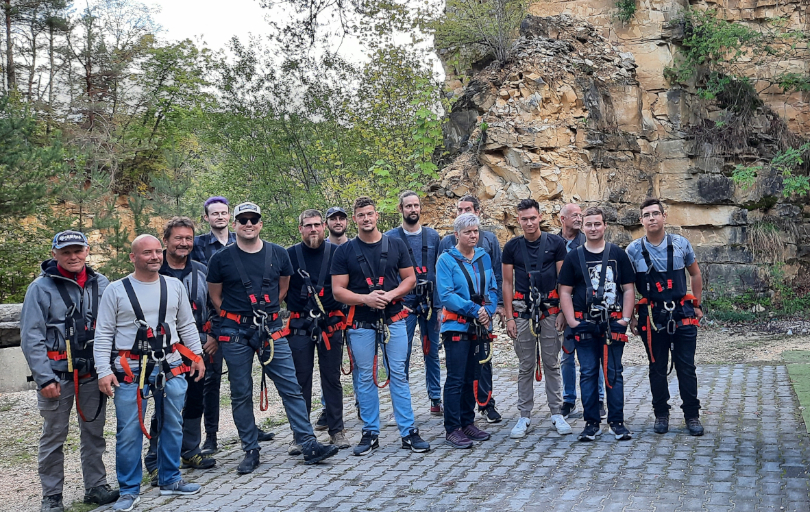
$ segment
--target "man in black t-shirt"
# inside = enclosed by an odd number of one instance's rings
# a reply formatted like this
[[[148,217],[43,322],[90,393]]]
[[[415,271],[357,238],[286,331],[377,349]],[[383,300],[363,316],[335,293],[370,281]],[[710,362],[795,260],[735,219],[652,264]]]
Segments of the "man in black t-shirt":
[[[309,464],[318,462],[337,453],[337,447],[320,445],[316,440],[297,379],[290,349],[278,315],[280,300],[287,294],[292,266],[285,248],[260,240],[259,235],[262,225],[260,208],[252,203],[243,203],[234,208],[236,243],[212,256],[207,277],[210,297],[221,318],[217,339],[228,367],[234,420],[246,455],[236,470],[241,474],[253,472],[259,464],[259,447],[251,394],[253,386],[252,371],[254,354],[258,354],[264,374],[262,378],[263,387],[265,375],[272,379],[282,400],[296,444],[301,445],[305,461]],[[260,393],[260,405],[265,395],[263,388]]]
[[[325,399],[324,403],[330,443],[341,449],[350,447],[343,431],[343,392],[340,380],[340,367],[342,360],[342,331],[345,326],[345,316],[342,310],[343,306],[334,299],[331,289],[330,263],[338,247],[324,240],[325,225],[321,214],[318,210],[310,209],[303,212],[299,217],[299,230],[303,241],[287,249],[294,271],[290,279],[290,290],[286,298],[287,308],[290,312],[288,341],[291,349],[298,381],[301,386],[307,407],[307,413],[311,413],[312,387],[315,349],[317,345],[321,386]],[[300,452],[301,448],[293,440],[288,453]]]
[[[603,211],[598,206],[586,209],[583,219],[583,228],[587,239],[584,245],[567,254],[559,275],[561,307],[576,343],[576,350],[580,365],[580,384],[586,427],[579,436],[579,441],[593,441],[601,433],[597,386],[600,363],[604,371],[608,409],[607,420],[612,434],[619,440],[629,440],[633,435],[624,425],[623,408],[624,402],[621,358],[624,344],[627,340],[626,329],[633,313],[635,295],[634,288],[635,276],[632,264],[623,249],[604,241],[605,219]]]
[[[378,387],[384,387],[389,381],[394,413],[402,440],[402,448],[418,452],[429,451],[430,445],[421,438],[414,422],[410,391],[405,370],[408,346],[405,322],[408,312],[403,308],[402,299],[415,285],[416,280],[412,262],[405,244],[400,238],[383,235],[377,228],[378,216],[374,202],[369,197],[360,197],[355,201],[352,217],[358,228],[358,237],[338,248],[332,264],[332,285],[335,299],[351,307],[347,316],[349,346],[354,359],[356,393],[364,426],[361,440],[354,450],[354,455],[365,455],[379,447],[380,417]],[[379,383],[378,369],[386,369],[388,381]]]
[[[503,252],[503,296],[508,335],[513,339],[514,348],[519,360],[518,391],[518,407],[520,418],[510,434],[510,438],[524,438],[531,424],[531,413],[534,403],[533,379],[544,379],[552,423],[559,434],[569,434],[573,431],[561,414],[562,398],[562,383],[560,371],[561,340],[557,333],[563,328],[564,318],[559,315],[559,297],[557,291],[557,275],[566,255],[564,242],[559,236],[541,232],[540,227],[541,215],[538,202],[533,199],[524,199],[517,205],[518,221],[524,234],[507,242]]]

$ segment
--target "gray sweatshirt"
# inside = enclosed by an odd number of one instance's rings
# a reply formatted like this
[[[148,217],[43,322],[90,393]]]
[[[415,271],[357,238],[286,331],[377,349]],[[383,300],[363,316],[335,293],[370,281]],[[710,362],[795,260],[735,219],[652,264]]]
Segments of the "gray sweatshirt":
[[[117,354],[117,350],[131,350],[137,331],[135,323],[136,318],[122,281],[118,280],[108,286],[100,304],[95,336],[94,353],[96,369],[100,379],[114,372],[111,366],[111,356],[115,356],[116,371],[122,371]],[[199,336],[185,288],[177,278],[165,277],[167,285],[167,303],[166,320],[171,332],[171,342],[176,343],[182,341],[194,353],[200,355],[202,351]],[[159,280],[151,282],[142,282],[135,279],[133,274],[129,274],[130,280],[148,325],[154,328],[158,325],[160,298],[160,289]],[[166,359],[170,364],[181,359],[180,352],[170,352]],[[140,363],[130,359],[129,363],[134,373]]]

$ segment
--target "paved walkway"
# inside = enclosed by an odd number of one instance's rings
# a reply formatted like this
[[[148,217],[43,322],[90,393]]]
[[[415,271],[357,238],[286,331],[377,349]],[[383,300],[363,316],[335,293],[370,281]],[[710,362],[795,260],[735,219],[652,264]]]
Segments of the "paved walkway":
[[[619,442],[604,434],[596,443],[578,443],[575,435],[585,426],[580,414],[572,422],[574,435],[560,436],[552,429],[543,391],[536,387],[538,409],[528,436],[518,442],[507,437],[516,418],[516,369],[497,368],[495,387],[505,422],[487,427],[494,436],[470,450],[454,450],[442,444],[444,433],[441,418],[431,417],[424,406],[417,410],[417,425],[434,450],[424,455],[400,450],[397,429],[385,426],[380,437],[381,449],[367,457],[353,457],[346,449],[324,464],[309,466],[285,453],[291,436],[287,425],[277,428],[277,440],[262,445],[262,465],[251,475],[238,476],[235,470],[243,452],[219,453],[219,467],[212,471],[186,473],[188,479],[204,484],[200,495],[165,499],[150,487],[143,495],[139,510],[157,509],[183,512],[264,510],[269,511],[307,510],[544,511],[745,511],[764,510],[810,512],[809,477],[810,437],[804,430],[798,406],[784,366],[702,366],[698,372],[706,436],[695,438],[688,436],[679,407],[673,410],[670,433],[662,436],[654,434],[646,367],[625,368],[626,422],[635,435],[632,441]],[[345,406],[350,441],[358,441],[360,428],[350,399]],[[422,373],[412,375],[415,404],[426,404]],[[382,416],[391,412],[386,389]],[[670,389],[677,401],[677,384],[673,377]]]

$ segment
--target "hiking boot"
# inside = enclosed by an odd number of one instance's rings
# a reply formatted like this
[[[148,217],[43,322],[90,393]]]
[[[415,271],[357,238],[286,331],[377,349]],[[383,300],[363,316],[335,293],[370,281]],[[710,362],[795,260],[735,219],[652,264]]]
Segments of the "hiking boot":
[[[238,465],[237,470],[238,474],[246,474],[251,473],[260,465],[259,458],[259,449],[253,449],[245,452],[245,456],[242,462]]]
[[[298,456],[302,454],[303,453],[301,445],[295,443],[295,441],[291,441],[289,446],[288,449],[288,455],[293,456]]]
[[[566,421],[562,415],[558,414],[559,415],[552,415],[551,420],[558,434],[563,435],[567,435],[572,433],[572,429],[570,425]]]
[[[313,441],[306,446],[304,450],[304,460],[306,465],[314,464],[322,461],[327,458],[331,457],[338,453],[339,449],[336,445],[324,445],[316,441]]]
[[[490,405],[480,410],[480,414],[486,419],[487,423],[498,423],[502,421],[502,417],[501,416],[496,409],[494,405]]]
[[[119,489],[112,489],[108,483],[103,485],[97,486],[86,490],[84,497],[83,502],[87,504],[94,504],[103,505],[115,502],[119,497]]]
[[[599,410],[600,418],[604,421],[607,417],[607,410],[604,401],[603,401],[599,403]]]
[[[364,430],[362,433],[362,437],[358,445],[353,450],[353,454],[356,456],[366,455],[379,448],[378,435],[372,433]]]
[[[216,464],[216,460],[210,457],[204,457],[199,454],[197,454],[192,457],[187,459],[188,458],[181,457],[181,469],[199,469],[203,470],[213,468]]]
[[[201,449],[201,455],[211,455],[215,454],[218,450],[217,439],[216,432],[211,434],[207,434],[206,439]]]
[[[273,440],[275,436],[275,433],[269,432],[267,432],[257,427],[258,433],[258,442],[265,442]]]
[[[561,409],[561,416],[565,419],[567,420],[570,414],[576,412],[576,405],[577,404],[573,403],[564,402]]]
[[[160,495],[190,495],[198,493],[201,487],[200,484],[192,483],[188,483],[181,479],[175,483],[160,487]]]
[[[409,449],[413,452],[418,453],[426,452],[430,450],[430,445],[420,437],[418,429],[412,428],[407,436],[401,438],[402,440],[402,449]]]
[[[316,422],[314,429],[316,431],[324,431],[328,430],[328,425],[327,421],[326,412],[324,408],[320,414]]]
[[[113,511],[127,512],[131,511],[138,504],[140,500],[139,496],[127,494],[125,495],[121,495],[113,506]]]
[[[599,423],[587,423],[585,427],[578,437],[578,441],[595,441],[596,437],[602,434],[602,431],[600,427]]]
[[[658,434],[664,434],[668,432],[669,422],[669,416],[661,416],[655,418],[654,428],[654,432]]]
[[[624,426],[623,422],[611,422],[609,425],[609,431],[614,435],[616,440],[630,440],[632,437],[632,433]]]
[[[150,486],[152,487],[156,487],[160,484],[159,483],[158,469],[157,468],[148,472],[148,473],[150,480]]]
[[[693,418],[685,419],[687,427],[691,436],[702,436],[704,433],[704,429],[698,417]]]
[[[330,444],[337,446],[340,450],[350,448],[350,444],[347,439],[343,431],[342,431],[330,436]]]
[[[464,433],[460,428],[446,434],[446,438],[444,442],[454,448],[461,449],[467,449],[472,447],[473,443]]]
[[[530,418],[524,417],[520,417],[515,425],[511,431],[510,438],[515,439],[520,439],[525,437],[529,428],[531,424]]]
[[[46,496],[42,498],[42,499],[40,512],[64,512],[63,497],[61,493],[56,495]]]

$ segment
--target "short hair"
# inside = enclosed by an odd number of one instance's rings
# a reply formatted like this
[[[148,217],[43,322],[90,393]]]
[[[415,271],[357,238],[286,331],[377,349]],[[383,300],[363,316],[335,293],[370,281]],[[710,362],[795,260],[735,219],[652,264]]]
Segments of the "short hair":
[[[470,227],[476,226],[480,226],[480,220],[477,215],[468,212],[458,216],[454,221],[453,225],[455,233],[459,233],[463,230]]]
[[[664,207],[662,202],[657,198],[649,197],[643,201],[640,207],[640,211],[643,211],[646,207],[657,205],[659,208],[661,213],[664,214]]]
[[[168,240],[172,234],[172,230],[175,228],[183,227],[192,229],[192,233],[195,229],[195,225],[192,219],[184,216],[174,216],[166,222],[164,226],[163,233],[163,239]]]
[[[220,203],[229,206],[229,201],[225,197],[221,196],[212,196],[207,199],[204,203],[204,210],[206,215],[210,214],[208,213],[208,207],[212,204]]]
[[[536,200],[529,198],[520,201],[518,205],[517,204],[517,209],[519,212],[533,208],[537,210],[540,214],[540,205]]]
[[[583,219],[588,216],[594,216],[598,215],[601,216],[603,224],[606,220],[604,211],[600,207],[596,206],[592,206],[587,208],[583,214]]]
[[[409,190],[405,190],[399,194],[399,206],[403,206],[403,200],[408,197],[413,196],[419,197],[418,196],[418,195],[415,191]]]
[[[461,197],[458,202],[472,202],[474,211],[479,212],[480,210],[480,202],[477,197],[475,197],[471,195],[466,195],[462,197]]]
[[[319,210],[315,209],[308,209],[304,211],[299,215],[299,226],[303,226],[304,220],[315,217],[319,217],[323,223],[323,216]]]
[[[374,201],[370,197],[366,196],[359,196],[354,202],[353,207],[353,211],[357,211],[355,210],[369,206],[374,207],[376,212],[376,205]]]

